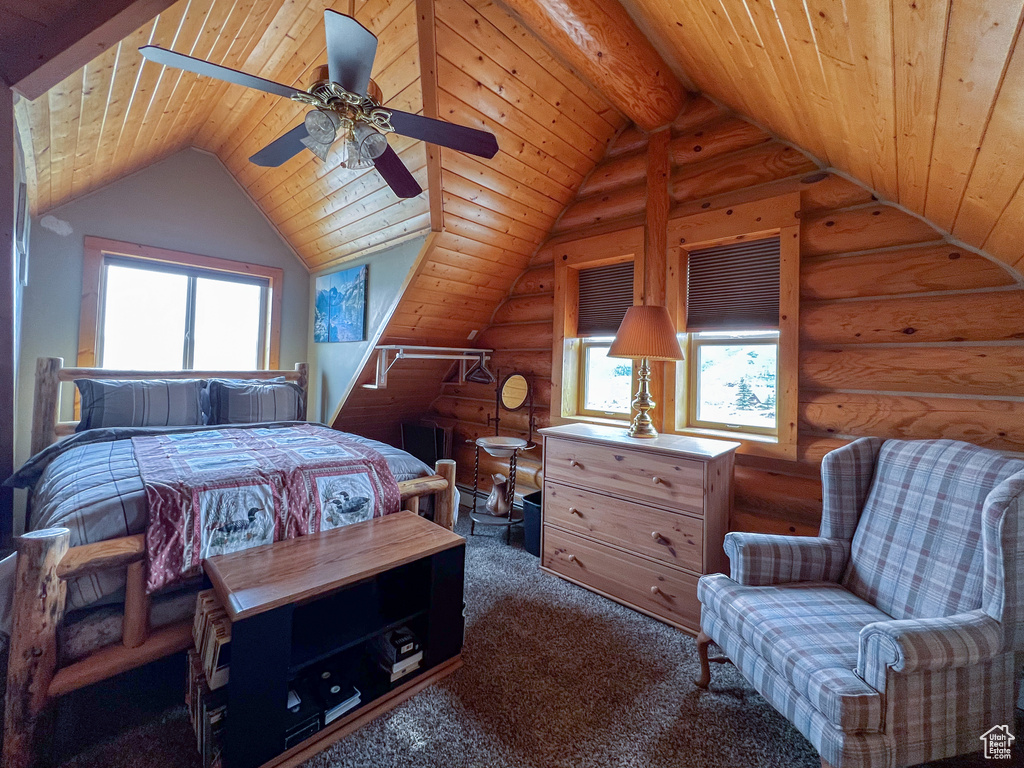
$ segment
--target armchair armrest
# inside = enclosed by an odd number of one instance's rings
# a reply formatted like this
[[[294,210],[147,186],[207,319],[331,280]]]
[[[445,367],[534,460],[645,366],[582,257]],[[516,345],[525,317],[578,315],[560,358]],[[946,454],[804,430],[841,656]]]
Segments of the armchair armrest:
[[[732,579],[741,584],[752,586],[763,586],[802,581],[838,581],[846,564],[850,550],[850,542],[819,537],[804,537],[736,532],[730,532],[725,537],[724,548],[730,560]]]
[[[901,674],[970,666],[992,659],[1004,651],[1005,637],[1003,625],[979,609],[947,617],[880,621],[866,625],[860,630],[857,674],[876,690],[884,691],[889,670]]]

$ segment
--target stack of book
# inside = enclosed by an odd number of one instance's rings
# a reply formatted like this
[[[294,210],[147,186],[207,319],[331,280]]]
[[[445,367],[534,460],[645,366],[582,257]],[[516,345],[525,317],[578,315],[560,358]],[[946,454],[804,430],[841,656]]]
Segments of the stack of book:
[[[222,745],[227,706],[225,685],[228,679],[230,656],[231,623],[212,590],[199,592],[193,628],[194,649],[189,649],[187,675],[187,703],[190,717],[196,736],[197,747],[202,758],[204,768],[219,768],[222,764]]]
[[[197,652],[199,652],[210,689],[218,689],[225,685],[228,679],[230,659],[231,623],[212,589],[201,591],[197,597],[197,606],[193,626],[193,637]]]
[[[423,652],[419,642],[413,633],[406,626],[378,635],[372,643],[380,666],[389,676],[391,682],[393,683],[411,673],[420,667],[423,659]]]

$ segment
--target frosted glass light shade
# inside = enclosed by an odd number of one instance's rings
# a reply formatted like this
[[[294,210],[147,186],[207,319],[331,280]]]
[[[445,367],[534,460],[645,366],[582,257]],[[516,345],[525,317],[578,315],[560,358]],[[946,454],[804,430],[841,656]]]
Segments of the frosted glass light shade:
[[[624,317],[608,352],[608,356],[618,358],[659,360],[666,361],[683,360],[683,354],[668,310],[664,306],[642,305],[629,308]]]

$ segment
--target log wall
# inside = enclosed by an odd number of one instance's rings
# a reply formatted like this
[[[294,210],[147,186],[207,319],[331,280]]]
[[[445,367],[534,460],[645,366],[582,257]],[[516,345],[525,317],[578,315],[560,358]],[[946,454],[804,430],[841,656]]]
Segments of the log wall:
[[[949,437],[1007,451],[1024,452],[1024,292],[1015,277],[998,263],[955,246],[925,222],[879,201],[866,189],[820,169],[800,153],[706,101],[697,100],[674,123],[669,147],[673,217],[800,190],[802,203],[799,455],[795,462],[738,455],[732,529],[783,533],[816,534],[821,513],[820,458],[828,451],[864,435],[913,439]],[[621,135],[556,224],[551,238],[522,274],[480,338],[479,345],[496,348],[495,363],[505,373],[516,369],[531,375],[536,386],[538,426],[548,424],[553,284],[552,249],[563,240],[643,223],[646,202],[644,182],[646,138],[632,128]],[[492,431],[485,422],[494,409],[493,387],[445,385],[432,410],[436,418],[455,425],[460,482],[472,482],[472,449],[466,441]],[[526,420],[521,412],[503,415],[503,434],[525,434]],[[540,456],[521,461],[523,486],[534,482]]]

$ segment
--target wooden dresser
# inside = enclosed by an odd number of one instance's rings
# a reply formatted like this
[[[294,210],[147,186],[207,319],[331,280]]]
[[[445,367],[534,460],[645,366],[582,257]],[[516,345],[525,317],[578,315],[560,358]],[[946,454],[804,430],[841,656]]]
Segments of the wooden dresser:
[[[731,508],[734,453],[739,443],[670,435],[649,439],[629,438],[623,428],[578,424],[540,429],[544,437],[543,519],[541,568],[677,627],[693,632],[699,631],[700,607],[696,595],[697,580],[702,573],[729,572],[723,545]]]

